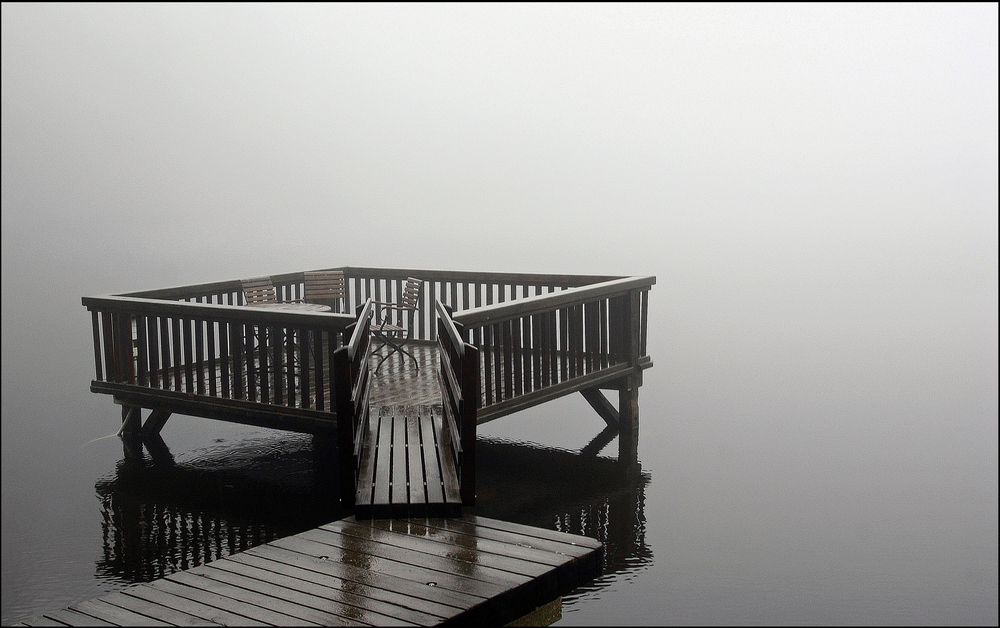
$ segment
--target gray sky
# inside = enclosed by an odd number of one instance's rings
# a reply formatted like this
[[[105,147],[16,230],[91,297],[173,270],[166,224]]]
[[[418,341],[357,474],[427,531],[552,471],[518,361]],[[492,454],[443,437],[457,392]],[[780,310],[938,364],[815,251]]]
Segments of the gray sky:
[[[27,293],[44,304],[66,290],[65,307],[79,308],[79,296],[338,265],[657,275],[656,298],[669,305],[676,334],[732,335],[781,311],[787,320],[834,328],[839,339],[876,326],[902,336],[959,328],[964,343],[984,343],[996,356],[997,207],[997,4],[655,5],[70,5],[2,4],[3,267],[5,348],[19,340],[10,325],[39,315],[18,309],[9,295]]]

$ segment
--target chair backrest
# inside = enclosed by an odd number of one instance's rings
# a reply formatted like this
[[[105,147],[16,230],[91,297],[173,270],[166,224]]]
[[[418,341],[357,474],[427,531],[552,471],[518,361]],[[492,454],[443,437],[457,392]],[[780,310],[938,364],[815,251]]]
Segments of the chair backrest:
[[[242,287],[245,299],[247,305],[251,306],[277,302],[276,291],[274,286],[269,276],[249,278],[241,280]]]
[[[340,305],[346,301],[346,284],[343,271],[337,270],[323,270],[319,271],[305,271],[304,276],[304,300],[309,303],[319,303],[330,306],[336,312],[342,311]]]
[[[416,310],[418,306],[420,292],[422,285],[422,280],[408,276],[406,283],[403,288],[403,293],[400,301],[398,305],[405,308]]]

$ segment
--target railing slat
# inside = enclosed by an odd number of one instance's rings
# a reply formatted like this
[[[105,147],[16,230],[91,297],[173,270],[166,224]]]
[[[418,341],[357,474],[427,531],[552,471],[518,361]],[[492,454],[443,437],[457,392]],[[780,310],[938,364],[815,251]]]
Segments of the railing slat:
[[[100,317],[98,311],[92,311],[92,324],[95,359],[95,364],[96,380],[100,381],[104,379],[103,362],[101,350]]]
[[[205,395],[205,385],[204,362],[205,355],[204,348],[204,322],[198,319],[191,321],[195,331],[194,335],[195,351],[195,371],[197,375],[196,380],[196,393],[200,395]]]
[[[230,378],[231,350],[229,344],[229,330],[230,324],[226,322],[218,322],[219,344],[221,397],[226,398],[230,398]]]

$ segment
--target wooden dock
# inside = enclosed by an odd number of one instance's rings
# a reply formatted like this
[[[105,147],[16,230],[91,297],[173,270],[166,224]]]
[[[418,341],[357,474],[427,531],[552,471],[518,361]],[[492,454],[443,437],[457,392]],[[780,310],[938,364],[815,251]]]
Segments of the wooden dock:
[[[643,371],[653,365],[646,351],[648,294],[655,277],[573,276],[342,267],[346,282],[342,306],[327,314],[251,306],[239,280],[82,299],[92,318],[95,373],[91,391],[111,395],[122,408],[124,455],[141,455],[143,439],[156,437],[172,412],[317,435],[323,452],[336,452],[340,503],[355,508],[355,516],[28,620],[24,625],[428,625],[465,622],[504,625],[550,605],[562,595],[601,573],[604,546],[590,538],[475,517],[477,425],[570,394],[581,393],[609,427],[594,442],[619,437],[618,467],[627,476],[637,475],[638,395]],[[389,359],[382,368],[372,368],[371,321],[402,298],[404,283],[417,285],[416,317],[405,324],[413,361]],[[308,295],[305,271],[270,276],[279,301],[297,301]],[[617,409],[603,391],[618,396]]]
[[[460,518],[376,520],[360,522],[351,517],[269,543],[197,567],[22,621],[17,626],[165,626],[224,625],[260,626],[321,625],[429,625],[458,624],[503,625],[522,618],[601,574],[604,546],[594,539],[466,514]]]
[[[638,397],[643,371],[653,365],[647,351],[648,297],[656,277],[565,275],[342,267],[323,270],[341,272],[346,280],[343,306],[330,313],[250,307],[240,279],[81,299],[92,318],[95,376],[90,390],[111,396],[122,406],[125,431],[158,432],[172,413],[315,434],[337,431],[344,422],[342,403],[347,392],[335,383],[348,363],[336,361],[336,353],[350,345],[351,328],[377,311],[376,303],[399,301],[411,277],[420,278],[416,315],[406,326],[412,345],[424,343],[447,348],[453,409],[444,408],[449,423],[464,432],[459,472],[465,506],[474,492],[474,452],[463,444],[474,442],[475,426],[579,391],[618,435],[620,464],[628,474],[637,471]],[[270,275],[279,301],[296,301],[305,298],[305,277],[316,270]],[[357,363],[352,364],[352,385],[364,385]],[[363,347],[354,347],[351,359],[363,363]],[[448,397],[445,378],[435,402]],[[355,412],[362,407],[361,398],[353,399]],[[355,437],[363,426],[356,415]]]

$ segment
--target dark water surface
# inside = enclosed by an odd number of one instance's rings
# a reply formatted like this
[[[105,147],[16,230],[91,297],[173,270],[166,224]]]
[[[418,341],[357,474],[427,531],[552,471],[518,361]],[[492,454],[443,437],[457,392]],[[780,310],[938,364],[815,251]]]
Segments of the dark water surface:
[[[933,333],[933,316],[894,330],[888,305],[875,329],[866,330],[863,315],[834,310],[821,320],[745,308],[738,320],[679,307],[661,282],[653,288],[649,351],[655,361],[640,392],[642,478],[624,483],[614,473],[615,440],[596,457],[579,453],[605,426],[580,396],[569,397],[480,427],[479,515],[594,536],[606,544],[605,576],[564,598],[561,624],[997,624],[997,472],[995,347],[981,345],[982,329]],[[120,424],[120,410],[109,397],[88,392],[93,366],[89,318],[75,296],[35,310],[4,307],[3,415],[3,623],[7,623],[171,573],[347,515],[323,495],[314,475],[311,437],[174,415],[161,433],[167,450],[140,463],[124,461],[121,441],[112,435]]]

